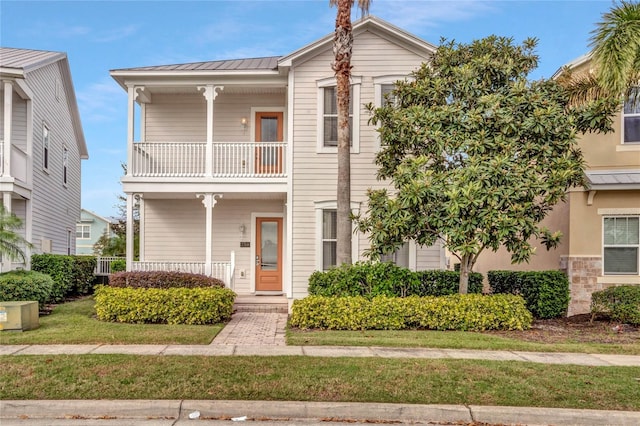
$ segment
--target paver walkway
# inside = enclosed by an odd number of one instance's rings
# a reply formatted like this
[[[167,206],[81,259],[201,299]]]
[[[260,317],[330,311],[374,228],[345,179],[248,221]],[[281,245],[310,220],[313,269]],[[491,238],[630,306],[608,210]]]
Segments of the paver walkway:
[[[210,345],[266,345],[285,346],[285,331],[287,320],[287,313],[282,313],[235,312],[231,320],[216,337]]]

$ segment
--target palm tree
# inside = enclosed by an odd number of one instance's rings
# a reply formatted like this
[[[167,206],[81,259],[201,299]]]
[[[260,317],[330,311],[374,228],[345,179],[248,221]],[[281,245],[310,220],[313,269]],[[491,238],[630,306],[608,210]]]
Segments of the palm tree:
[[[339,265],[343,263],[351,263],[352,257],[351,249],[352,227],[351,223],[350,146],[349,111],[350,95],[351,61],[353,43],[353,36],[351,18],[351,11],[355,0],[330,0],[330,6],[337,6],[333,51],[334,51],[334,59],[332,66],[336,76],[337,110],[337,132],[338,146],[337,150],[338,172],[337,195],[336,262]],[[367,14],[371,0],[358,0],[357,4],[363,14]]]
[[[7,211],[4,206],[0,205],[0,253],[2,256],[6,256],[12,260],[20,260],[25,263],[26,257],[22,247],[31,247],[32,245],[16,232],[16,231],[22,227],[22,220],[14,214]]]
[[[596,24],[596,28],[591,33],[590,46],[592,50],[590,56],[595,73],[586,73],[573,75],[570,70],[565,70],[559,80],[568,90],[573,104],[583,104],[595,99],[613,98],[621,102],[628,100],[631,96],[638,101],[639,91],[635,89],[640,83],[640,3],[623,0],[618,3],[609,12],[602,14],[602,20]]]

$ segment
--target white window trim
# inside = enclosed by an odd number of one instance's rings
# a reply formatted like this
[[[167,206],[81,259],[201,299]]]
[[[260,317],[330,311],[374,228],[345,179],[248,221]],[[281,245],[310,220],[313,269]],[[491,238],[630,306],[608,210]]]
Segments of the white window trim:
[[[624,103],[620,115],[620,121],[621,119],[620,127],[621,131],[620,138],[621,145],[628,149],[619,149],[619,151],[633,151],[640,150],[640,141],[635,141],[625,142],[624,138],[625,130],[625,117],[636,117],[640,118],[640,112],[635,113],[625,114],[624,109]],[[638,87],[637,90],[640,91],[640,87]]]
[[[68,162],[69,152],[68,148],[65,143],[65,145],[63,145],[62,154],[62,183],[65,188],[68,186],[69,176],[69,160]]]
[[[77,224],[76,227],[76,238],[82,240],[90,240],[91,238],[91,225],[79,224]],[[89,230],[89,235],[88,237],[84,237],[84,229],[86,226]],[[78,237],[77,234],[78,227],[80,227],[81,231],[82,232],[80,232],[82,236]]]
[[[42,122],[42,162],[41,166],[43,171],[48,174],[50,169],[52,143],[51,130],[50,126],[46,122]],[[47,150],[45,154],[45,138],[47,142],[46,145]],[[44,137],[46,132],[46,138]],[[46,163],[44,162],[46,158]]]
[[[374,88],[374,104],[375,108],[380,108],[382,105],[382,86],[388,84],[395,84],[397,81],[402,80],[412,81],[415,79],[410,76],[398,74],[399,75],[388,75],[378,76],[373,78]],[[380,135],[376,130],[375,145],[375,152],[379,151],[381,146],[380,139]]]
[[[316,266],[316,270],[323,271],[323,211],[328,209],[337,210],[337,202],[333,200],[325,201],[314,202],[315,207],[316,227],[316,251],[315,256]],[[359,233],[352,234],[352,262],[357,262],[359,258],[359,246],[358,242],[359,238]],[[361,203],[352,201],[351,204],[351,210],[353,214],[359,214]],[[355,230],[355,225],[352,223],[352,230]]]
[[[640,276],[640,242],[638,246],[637,273],[609,273],[605,271],[605,245],[604,239],[605,229],[605,219],[614,218],[636,218],[640,217],[639,215],[633,214],[608,214],[602,216],[601,221],[601,252],[602,266],[601,271],[603,276],[609,277],[612,276],[631,277]],[[624,247],[624,245],[608,245],[607,247]],[[636,247],[636,245],[627,245],[630,247]]]
[[[335,76],[316,81],[317,87],[317,142],[316,153],[337,153],[337,147],[324,147],[324,96],[323,89],[327,87],[332,87],[337,85]],[[351,153],[356,154],[360,153],[360,120],[361,102],[360,91],[362,80],[362,76],[351,76],[352,97],[351,102],[353,106],[352,120],[353,126],[352,132],[353,138],[351,148]]]

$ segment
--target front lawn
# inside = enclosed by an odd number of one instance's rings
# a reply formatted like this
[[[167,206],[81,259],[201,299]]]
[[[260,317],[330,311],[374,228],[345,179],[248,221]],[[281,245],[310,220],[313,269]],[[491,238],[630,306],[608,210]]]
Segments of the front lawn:
[[[129,355],[92,355],[70,356],[0,356],[0,399],[192,399],[338,401],[431,404],[459,404],[554,407],[620,410],[640,410],[640,367],[601,367],[566,365],[549,365],[511,361],[446,360],[359,358],[315,358],[296,356],[268,357],[133,356]]]
[[[112,323],[99,321],[95,318],[94,303],[93,298],[85,298],[59,305],[55,307],[51,314],[40,316],[40,328],[25,332],[0,331],[0,344],[209,344],[225,324],[218,324],[210,326],[198,325],[164,325]]]

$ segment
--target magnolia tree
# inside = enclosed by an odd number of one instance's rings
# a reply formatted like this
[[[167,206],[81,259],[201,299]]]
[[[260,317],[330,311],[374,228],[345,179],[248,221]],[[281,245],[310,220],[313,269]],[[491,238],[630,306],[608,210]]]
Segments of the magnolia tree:
[[[568,188],[585,185],[583,157],[576,143],[576,133],[583,131],[609,131],[615,102],[598,101],[575,108],[570,106],[565,89],[553,80],[528,81],[528,74],[537,67],[536,40],[530,38],[518,46],[509,38],[492,36],[466,45],[443,41],[429,64],[423,64],[410,79],[396,84],[392,101],[377,110],[369,105],[373,124],[378,125],[382,147],[376,158],[378,178],[390,181],[393,190],[369,190],[368,214],[356,219],[359,230],[370,234],[371,248],[368,254],[374,258],[397,249],[404,241],[413,240],[420,245],[432,245],[440,238],[460,262],[460,293],[467,293],[469,273],[485,248],[495,251],[502,245],[510,252],[514,263],[526,262],[534,252],[531,237],[540,238],[548,250],[558,244],[561,234],[541,227],[540,223],[557,203],[564,201]]]

